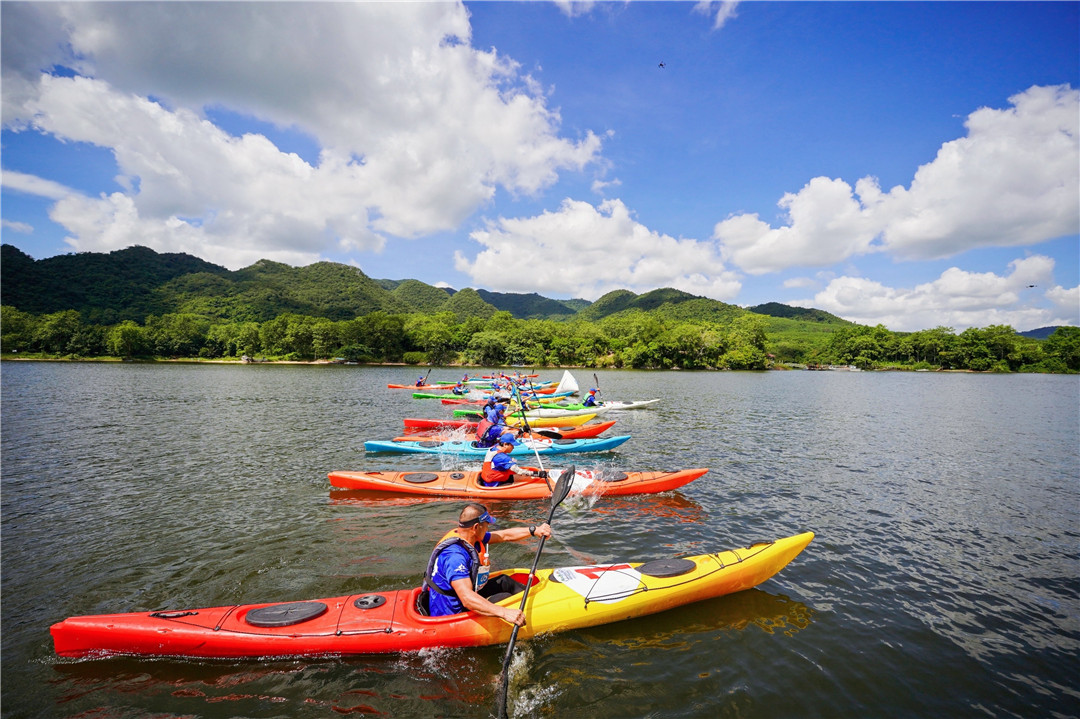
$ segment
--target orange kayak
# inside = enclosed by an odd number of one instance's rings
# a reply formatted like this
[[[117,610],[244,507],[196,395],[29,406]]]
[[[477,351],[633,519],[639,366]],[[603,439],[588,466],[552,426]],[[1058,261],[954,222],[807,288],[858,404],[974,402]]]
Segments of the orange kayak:
[[[517,479],[510,484],[494,487],[485,487],[479,484],[479,471],[439,471],[384,472],[336,471],[328,475],[332,486],[340,489],[378,491],[406,494],[462,498],[533,499],[549,498],[551,494],[548,484],[541,478]],[[576,494],[609,496],[656,493],[678,488],[706,474],[708,469],[696,468],[671,471],[640,472],[604,471],[577,469],[570,492]],[[563,469],[549,469],[549,480],[554,487]]]

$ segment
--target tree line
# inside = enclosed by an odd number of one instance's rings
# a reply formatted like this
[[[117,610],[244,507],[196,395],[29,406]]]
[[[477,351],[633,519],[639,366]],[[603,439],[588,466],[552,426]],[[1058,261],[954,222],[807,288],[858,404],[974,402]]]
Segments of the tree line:
[[[774,357],[765,316],[747,313],[724,322],[681,321],[642,311],[625,312],[595,321],[520,319],[503,310],[485,318],[474,316],[461,319],[453,312],[395,314],[379,310],[346,321],[288,313],[263,321],[229,321],[197,314],[175,313],[148,316],[141,324],[130,319],[108,325],[85,322],[76,309],[36,315],[5,305],[0,308],[0,343],[5,354],[35,354],[53,357],[182,358],[257,358],[304,361],[334,359],[357,362],[403,362],[412,364],[502,366],[510,365],[607,367],[645,369],[713,369],[762,370],[787,357]],[[825,346],[799,353],[817,362],[855,365],[865,369],[889,367],[1055,372],[1080,371],[1080,328],[1062,327],[1044,342],[1019,336],[1010,326],[973,327],[958,334],[946,326],[914,333],[894,333],[883,327],[838,326]]]

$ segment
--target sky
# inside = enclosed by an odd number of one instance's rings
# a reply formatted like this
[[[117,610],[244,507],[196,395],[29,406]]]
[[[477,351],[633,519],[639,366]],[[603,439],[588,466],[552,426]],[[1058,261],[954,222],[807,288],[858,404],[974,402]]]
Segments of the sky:
[[[666,286],[744,307],[770,302],[822,309],[852,321],[901,331],[1010,325],[1019,331],[1080,321],[1080,3],[1074,2],[556,2],[76,2],[0,2],[1,238],[37,259],[73,252],[108,252],[134,245],[193,255],[236,271],[264,258],[300,267],[323,260],[351,264],[375,279],[417,279],[433,285],[595,300],[614,289],[643,293]]]

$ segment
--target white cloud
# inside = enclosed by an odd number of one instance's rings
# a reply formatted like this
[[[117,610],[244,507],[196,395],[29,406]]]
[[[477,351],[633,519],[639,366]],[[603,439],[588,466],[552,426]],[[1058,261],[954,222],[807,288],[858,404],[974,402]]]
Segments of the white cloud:
[[[700,0],[695,5],[694,10],[710,16],[715,12],[715,16],[713,22],[713,29],[717,30],[721,29],[728,20],[737,17],[736,10],[738,4],[738,0]]]
[[[380,248],[386,235],[413,237],[454,228],[491,199],[499,186],[514,194],[534,194],[554,183],[562,170],[579,170],[597,157],[601,140],[589,131],[576,141],[558,137],[560,115],[546,106],[543,95],[509,58],[471,48],[468,14],[463,5],[447,3],[49,3],[19,7],[19,13],[4,16],[4,124],[110,148],[115,154],[128,203],[113,197],[70,203],[56,210],[80,250],[106,249],[136,226],[163,244],[155,249],[177,251],[204,238],[212,247],[187,249],[222,264],[262,247],[262,257],[288,262],[290,257],[315,258],[327,247]],[[261,135],[231,136],[204,119],[203,109],[212,105],[298,129],[317,139],[322,151],[316,166],[281,151]],[[66,60],[35,45],[7,47],[20,21],[56,45],[70,44]],[[43,63],[63,60],[88,76],[76,78],[32,74]],[[77,209],[91,214],[81,219],[72,214]]]
[[[827,287],[812,298],[788,303],[798,306],[819,308],[858,323],[870,325],[882,324],[894,331],[914,331],[939,326],[949,326],[959,331],[967,328],[1003,324],[1022,330],[1057,324],[1080,324],[1077,290],[1056,289],[1044,295],[1056,306],[1052,309],[1038,306],[1039,297],[1037,287],[1052,281],[1054,261],[1046,256],[1035,255],[1009,263],[1010,273],[1004,276],[991,273],[971,273],[952,266],[936,280],[910,288],[894,288],[870,279],[845,276],[832,280]]]
[[[1010,98],[1012,108],[1004,110],[981,108],[967,117],[968,136],[944,144],[933,161],[917,169],[910,188],[899,186],[884,194],[873,177],[860,178],[854,189],[842,179],[814,178],[796,194],[786,193],[778,204],[787,211],[788,225],[774,228],[754,214],[735,215],[716,224],[713,237],[721,242],[723,257],[755,275],[796,266],[827,266],[852,256],[881,251],[906,260],[945,258],[974,248],[1028,245],[1080,232],[1080,92],[1067,86],[1032,87]]]
[[[554,0],[554,4],[567,16],[571,18],[588,14],[596,4],[595,0]]]
[[[546,212],[531,218],[501,218],[483,230],[473,232],[470,237],[485,247],[471,262],[461,252],[455,253],[455,268],[469,275],[480,285],[503,291],[561,294],[593,300],[612,290],[623,289],[640,292],[662,287],[671,287],[702,296],[730,302],[742,287],[734,273],[726,270],[712,243],[688,239],[677,239],[650,230],[633,219],[630,212],[620,200],[606,200],[596,207],[586,202],[565,199],[557,212]]]
[[[1068,324],[1074,326],[1080,326],[1080,286],[1074,287],[1070,289],[1064,288],[1059,285],[1046,291],[1045,296],[1054,306],[1057,316],[1064,318],[1064,322],[1056,322],[1051,324]]]
[[[801,277],[799,278],[791,278],[786,280],[781,284],[785,288],[811,288],[819,286],[820,283],[811,278]]]
[[[32,234],[34,230],[33,226],[27,223],[2,219],[0,222],[0,226],[1,226],[12,231],[24,234]]]
[[[75,193],[74,191],[59,183],[32,175],[4,169],[0,175],[3,187],[12,190],[51,199],[59,199]]]

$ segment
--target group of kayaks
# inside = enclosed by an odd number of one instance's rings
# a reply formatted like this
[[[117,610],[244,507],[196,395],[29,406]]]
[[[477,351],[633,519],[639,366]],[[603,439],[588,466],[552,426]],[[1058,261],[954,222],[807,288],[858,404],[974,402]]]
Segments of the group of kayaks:
[[[517,568],[492,573],[508,575],[528,591],[492,600],[515,608],[523,601],[527,624],[517,632],[503,620],[471,612],[439,617],[428,616],[421,588],[363,593],[313,600],[72,617],[51,626],[56,654],[67,657],[95,657],[119,655],[231,658],[338,656],[409,651],[437,647],[465,647],[489,645],[637,617],[757,586],[779,572],[811,542],[813,532],[804,533],[735,549],[679,558],[530,570]],[[707,473],[705,468],[653,471],[548,468],[547,476],[517,480],[494,488],[481,485],[478,471],[335,471],[328,474],[332,488],[482,501],[487,499],[532,500],[552,498],[553,487],[564,493],[609,496],[662,492],[677,489]],[[610,450],[629,440],[629,436],[599,437],[616,423],[613,419],[590,424],[597,411],[561,417],[531,416],[529,408],[518,420],[532,431],[513,452],[523,455]],[[385,442],[365,442],[366,451],[453,453],[467,458],[487,452],[460,434],[476,429],[473,419],[405,419],[406,436]],[[430,387],[461,387],[461,383],[435,384]]]

